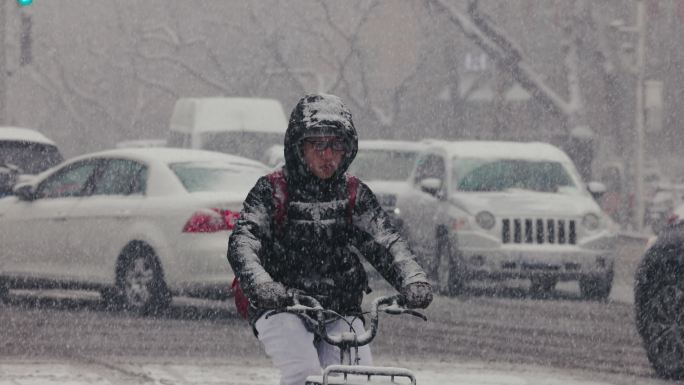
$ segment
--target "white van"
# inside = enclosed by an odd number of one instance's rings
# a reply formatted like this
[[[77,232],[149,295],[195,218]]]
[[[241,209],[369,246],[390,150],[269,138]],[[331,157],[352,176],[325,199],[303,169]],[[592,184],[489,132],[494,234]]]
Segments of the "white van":
[[[281,103],[275,99],[253,98],[235,98],[214,97],[210,98],[181,98],[175,104],[170,123],[170,131],[167,143],[168,147],[203,149],[222,152],[261,160],[267,149],[274,145],[282,145],[288,122]]]

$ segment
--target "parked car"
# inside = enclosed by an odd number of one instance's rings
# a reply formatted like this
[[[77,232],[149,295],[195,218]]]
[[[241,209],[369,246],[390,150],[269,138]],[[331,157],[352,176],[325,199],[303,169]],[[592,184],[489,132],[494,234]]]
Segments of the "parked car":
[[[0,127],[0,197],[12,195],[12,188],[18,181],[25,180],[30,176],[37,174],[61,162],[63,158],[59,150],[54,142],[38,131],[26,128],[12,127]]]
[[[418,254],[424,257],[422,263],[444,294],[457,294],[469,279],[530,279],[532,291],[542,293],[552,290],[559,280],[578,280],[584,298],[605,299],[612,289],[617,232],[615,224],[600,208],[588,190],[571,160],[563,151],[549,144],[482,141],[449,142],[443,141],[427,141],[428,147],[419,160],[411,178],[414,188],[397,203],[405,222],[409,241]]]
[[[682,333],[684,324],[684,203],[676,208],[667,225],[660,232],[657,237],[651,240],[636,271],[634,292],[636,324],[649,360],[659,376],[671,379],[684,379],[684,339]]]
[[[0,295],[12,288],[54,287],[99,290],[106,299],[143,314],[163,309],[174,295],[200,296],[220,299],[231,295],[229,286],[233,276],[226,259],[227,239],[247,194],[258,178],[270,171],[264,164],[246,158],[199,150],[160,148],[132,148],[111,150],[79,156],[39,175],[32,182],[15,186],[15,196],[0,201]]]
[[[403,222],[400,210],[397,206],[398,195],[405,194],[410,187],[409,179],[419,155],[426,148],[423,144],[416,142],[389,140],[361,140],[359,144],[357,156],[348,171],[369,185],[383,208],[391,217],[395,226],[402,232]]]

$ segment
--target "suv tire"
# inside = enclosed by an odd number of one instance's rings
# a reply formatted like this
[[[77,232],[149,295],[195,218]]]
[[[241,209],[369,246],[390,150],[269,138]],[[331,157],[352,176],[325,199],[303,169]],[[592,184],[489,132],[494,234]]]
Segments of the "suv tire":
[[[9,293],[9,284],[5,279],[1,278],[0,279],[0,303],[4,302],[6,299]]]
[[[637,269],[635,287],[635,313],[637,329],[641,336],[649,361],[659,376],[668,379],[684,379],[684,342],[680,331],[684,325],[684,283],[681,278],[684,274],[684,247],[649,249]]]
[[[614,274],[612,270],[605,275],[598,277],[585,277],[580,279],[579,282],[580,291],[583,298],[590,300],[598,300],[602,301],[607,299],[609,297],[612,287]]]
[[[123,298],[119,289],[115,287],[111,287],[107,288],[100,289],[100,294],[103,301],[105,305],[108,309],[114,309],[116,310],[121,308],[123,304]]]
[[[545,277],[534,277],[530,279],[530,291],[531,295],[535,296],[544,297],[548,296],[554,289],[558,281],[558,277],[543,276]]]
[[[465,273],[463,270],[464,267],[456,246],[455,248],[451,241],[447,230],[441,227],[437,232],[436,249],[435,254],[437,271],[436,276],[440,294],[447,296],[455,296],[461,294],[465,285]]]

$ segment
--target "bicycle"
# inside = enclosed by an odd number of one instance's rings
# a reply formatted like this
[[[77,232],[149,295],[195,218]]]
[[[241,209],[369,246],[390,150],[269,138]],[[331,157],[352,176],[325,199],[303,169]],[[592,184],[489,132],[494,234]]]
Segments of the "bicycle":
[[[293,305],[266,315],[266,317],[282,312],[287,312],[299,315],[311,326],[314,333],[327,343],[340,348],[340,364],[330,365],[324,369],[322,375],[308,377],[305,383],[307,385],[326,385],[341,384],[350,385],[373,384],[397,384],[394,379],[398,377],[409,379],[412,385],[416,385],[416,377],[409,369],[394,367],[383,367],[358,365],[358,353],[356,359],[352,360],[352,349],[369,344],[377,334],[379,311],[394,315],[405,314],[412,315],[427,321],[427,317],[421,313],[403,306],[403,297],[398,295],[378,297],[372,303],[370,311],[370,326],[363,334],[359,335],[353,330],[336,335],[328,335],[325,324],[331,320],[325,316],[332,316],[339,319],[345,319],[343,316],[333,311],[324,309],[315,298],[300,294],[293,294]],[[380,381],[390,380],[388,382],[376,382],[374,377],[383,377]]]

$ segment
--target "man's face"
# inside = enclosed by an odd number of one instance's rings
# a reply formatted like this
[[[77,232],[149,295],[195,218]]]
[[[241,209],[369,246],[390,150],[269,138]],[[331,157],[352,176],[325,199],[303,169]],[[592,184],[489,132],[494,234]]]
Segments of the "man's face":
[[[338,168],[347,149],[346,143],[341,138],[334,136],[323,137],[307,138],[302,141],[302,149],[303,157],[310,171],[319,178],[324,179],[330,178]]]

